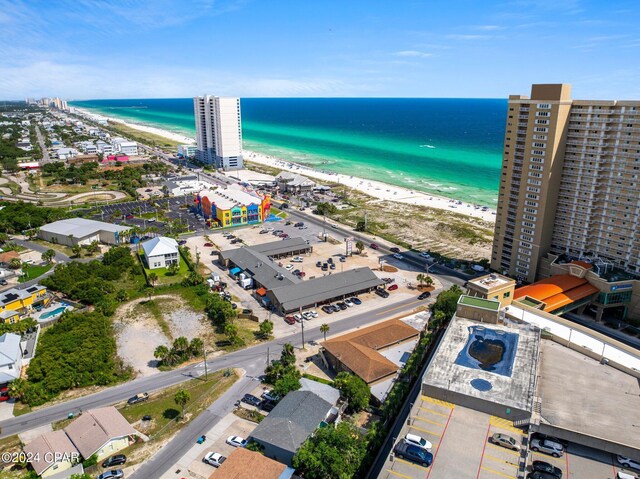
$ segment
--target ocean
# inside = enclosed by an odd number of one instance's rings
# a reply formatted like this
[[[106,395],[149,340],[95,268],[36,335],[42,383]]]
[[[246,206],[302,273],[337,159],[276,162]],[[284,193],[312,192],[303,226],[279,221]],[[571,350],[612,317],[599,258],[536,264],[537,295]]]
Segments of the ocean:
[[[495,207],[497,201],[507,104],[506,100],[498,99],[304,98],[249,98],[241,100],[243,139],[244,148],[316,168],[380,181],[467,202]],[[73,101],[68,104],[101,114],[177,132],[191,137],[195,136],[192,99],[146,99]]]

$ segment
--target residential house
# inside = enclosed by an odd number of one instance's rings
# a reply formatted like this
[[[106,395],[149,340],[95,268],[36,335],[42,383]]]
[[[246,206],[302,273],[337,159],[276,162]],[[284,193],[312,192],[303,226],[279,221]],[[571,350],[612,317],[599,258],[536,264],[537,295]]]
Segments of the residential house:
[[[46,432],[25,446],[23,450],[35,472],[40,476],[44,478],[48,478],[64,471],[70,470],[74,464],[74,458],[80,460],[80,453],[63,430]]]
[[[97,151],[97,147],[93,142],[87,141],[83,142],[82,141],[79,145],[80,149],[86,154],[96,154],[98,150]]]
[[[149,269],[164,268],[173,263],[179,264],[180,260],[178,246],[177,242],[174,239],[166,237],[156,237],[142,243],[142,246],[146,262]]]
[[[74,157],[78,155],[78,151],[72,148],[59,148],[56,153],[57,153],[58,159],[63,160],[63,161]]]
[[[259,453],[242,448],[236,448],[208,479],[291,479],[295,471],[294,469],[274,460],[270,459]]]
[[[134,156],[138,155],[138,147],[136,142],[127,140],[121,137],[117,137],[112,140],[112,145],[115,152],[120,153],[124,155]]]
[[[138,433],[117,410],[114,406],[110,406],[86,411],[66,427],[64,431],[83,458],[87,459],[96,454],[99,461],[122,450],[135,442],[135,437]]]
[[[0,253],[0,266],[7,267],[8,267],[12,259],[19,259],[20,255],[15,251],[6,251],[8,252],[4,252]]]
[[[46,287],[37,284],[23,289],[11,288],[0,293],[0,321],[12,323],[20,319],[27,317],[34,309],[47,306],[51,300]],[[18,316],[16,320],[16,312]]]
[[[6,333],[0,336],[0,385],[14,380],[20,377],[22,365],[22,348],[20,344],[21,340],[21,335],[10,333]]]
[[[113,147],[111,144],[101,140],[97,140],[99,141],[96,141],[96,148],[98,152],[103,154],[104,155],[108,155],[113,153]]]
[[[337,420],[339,411],[336,406],[310,391],[294,391],[287,394],[274,408],[265,419],[261,421],[249,437],[264,448],[264,455],[285,464],[290,465],[295,454],[300,447],[313,433],[317,428]]]

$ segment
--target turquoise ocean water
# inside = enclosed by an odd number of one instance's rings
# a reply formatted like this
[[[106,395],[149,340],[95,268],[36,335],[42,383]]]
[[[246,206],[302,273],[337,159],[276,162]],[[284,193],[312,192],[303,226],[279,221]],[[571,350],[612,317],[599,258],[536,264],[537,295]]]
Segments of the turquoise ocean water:
[[[317,168],[389,183],[460,200],[496,207],[507,105],[506,100],[475,99],[334,99],[324,98],[302,99],[267,99],[252,98],[241,100],[244,148]],[[69,104],[105,115],[174,131],[191,137],[195,136],[192,99],[75,100]]]

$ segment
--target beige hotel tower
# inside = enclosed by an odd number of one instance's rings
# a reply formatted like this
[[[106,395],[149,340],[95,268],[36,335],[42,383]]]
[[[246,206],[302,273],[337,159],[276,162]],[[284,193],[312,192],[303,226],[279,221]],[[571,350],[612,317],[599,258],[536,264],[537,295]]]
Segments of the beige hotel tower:
[[[595,265],[603,265],[605,271],[620,271],[633,276],[640,276],[640,101],[606,101],[572,100],[570,84],[539,84],[532,86],[531,96],[511,95],[509,99],[499,196],[491,264],[492,268],[529,282],[548,276],[550,263],[559,257],[587,261]]]

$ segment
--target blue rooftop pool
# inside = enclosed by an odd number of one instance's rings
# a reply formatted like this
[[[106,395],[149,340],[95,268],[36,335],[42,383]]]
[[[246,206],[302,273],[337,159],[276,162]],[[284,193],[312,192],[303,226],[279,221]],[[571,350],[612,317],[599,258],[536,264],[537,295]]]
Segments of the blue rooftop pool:
[[[478,369],[505,376],[511,377],[519,338],[518,334],[487,328],[483,326],[470,326],[468,329],[469,333],[469,337],[465,346],[460,352],[455,360],[455,364],[474,369]]]

